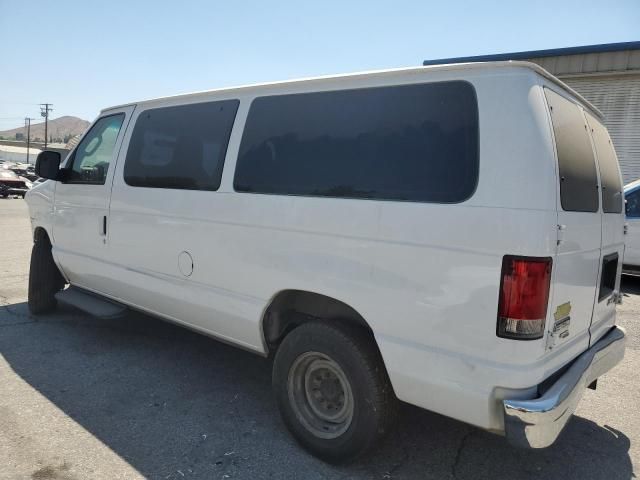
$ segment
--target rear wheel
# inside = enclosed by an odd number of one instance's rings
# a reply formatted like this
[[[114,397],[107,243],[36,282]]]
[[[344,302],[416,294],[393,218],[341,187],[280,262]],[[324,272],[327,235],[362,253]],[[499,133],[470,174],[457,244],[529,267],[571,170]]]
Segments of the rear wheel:
[[[370,448],[389,430],[396,407],[396,400],[379,353],[370,334],[359,328],[346,325],[323,322],[310,322],[297,327],[285,337],[276,354],[273,373],[273,386],[282,418],[293,435],[301,445],[315,455],[329,462],[339,462],[352,459]]]
[[[46,313],[54,310],[57,304],[54,294],[64,287],[65,282],[54,261],[52,255],[50,241],[46,235],[41,235],[35,242],[32,249],[30,267],[28,293],[28,306],[31,313],[36,314]]]

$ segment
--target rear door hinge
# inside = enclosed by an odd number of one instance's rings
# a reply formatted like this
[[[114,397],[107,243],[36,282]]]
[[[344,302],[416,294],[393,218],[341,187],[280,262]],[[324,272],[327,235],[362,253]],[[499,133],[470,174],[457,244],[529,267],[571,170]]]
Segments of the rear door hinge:
[[[554,333],[552,330],[548,330],[547,333],[546,341],[545,346],[545,350],[552,350],[554,347],[556,342]]]
[[[564,240],[564,233],[566,229],[567,226],[564,224],[558,224],[557,227],[557,245],[560,245]]]

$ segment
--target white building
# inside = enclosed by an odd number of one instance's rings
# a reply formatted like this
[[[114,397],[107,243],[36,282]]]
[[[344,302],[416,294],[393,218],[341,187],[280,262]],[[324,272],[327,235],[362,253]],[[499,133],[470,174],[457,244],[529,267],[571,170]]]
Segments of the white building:
[[[41,150],[36,148],[31,148],[27,149],[26,147],[4,145],[0,144],[0,161],[3,161],[19,163],[27,163],[27,158],[30,164],[35,164],[36,159]],[[29,153],[28,157],[27,152]]]
[[[424,65],[451,63],[515,60],[527,60],[538,64],[573,88],[599,109],[603,113],[618,156],[625,184],[640,178],[640,41],[523,52],[432,60],[424,61]]]

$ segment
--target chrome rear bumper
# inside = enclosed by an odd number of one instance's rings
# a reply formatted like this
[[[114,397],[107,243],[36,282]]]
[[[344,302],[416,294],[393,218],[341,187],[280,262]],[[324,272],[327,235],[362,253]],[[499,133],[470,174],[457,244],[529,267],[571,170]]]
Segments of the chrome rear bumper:
[[[616,326],[591,347],[578,357],[541,397],[528,400],[503,400],[506,439],[513,445],[529,448],[545,448],[554,442],[576,409],[586,387],[621,361],[624,355],[626,338],[624,329]]]

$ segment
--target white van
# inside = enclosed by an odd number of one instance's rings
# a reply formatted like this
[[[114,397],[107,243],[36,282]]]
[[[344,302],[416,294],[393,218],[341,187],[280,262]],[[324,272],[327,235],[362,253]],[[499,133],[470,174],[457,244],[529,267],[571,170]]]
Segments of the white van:
[[[273,386],[284,422],[301,445],[327,461],[347,460],[366,450],[390,428],[398,399],[503,435],[513,444],[537,449],[552,444],[571,416],[584,390],[623,358],[625,334],[615,323],[624,245],[623,197],[618,163],[600,114],[575,92],[534,64],[519,62],[420,67],[224,89],[146,101],[105,109],[62,165],[57,153],[45,152],[38,157],[38,174],[53,181],[39,185],[27,194],[34,234],[28,304],[34,314],[51,311],[60,300],[101,316],[118,315],[125,307],[146,312],[274,359]]]

